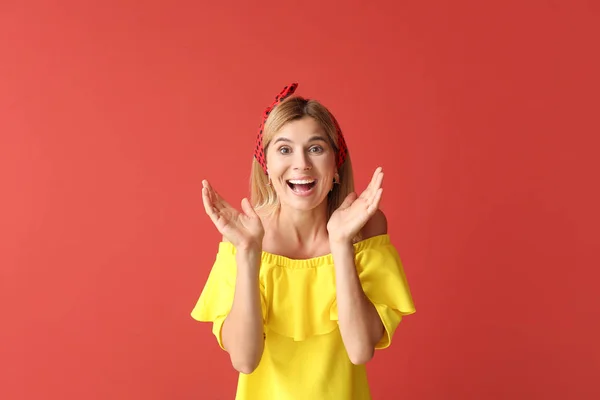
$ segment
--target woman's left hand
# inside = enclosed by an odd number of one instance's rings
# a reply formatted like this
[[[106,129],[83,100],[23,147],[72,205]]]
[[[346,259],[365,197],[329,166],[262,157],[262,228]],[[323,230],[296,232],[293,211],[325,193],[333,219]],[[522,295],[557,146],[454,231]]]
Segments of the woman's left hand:
[[[365,190],[357,197],[357,193],[350,193],[337,210],[333,213],[328,222],[327,227],[330,241],[339,242],[350,242],[356,236],[377,210],[381,199],[383,189],[382,187],[383,175],[382,168],[378,167],[375,171],[371,181]]]

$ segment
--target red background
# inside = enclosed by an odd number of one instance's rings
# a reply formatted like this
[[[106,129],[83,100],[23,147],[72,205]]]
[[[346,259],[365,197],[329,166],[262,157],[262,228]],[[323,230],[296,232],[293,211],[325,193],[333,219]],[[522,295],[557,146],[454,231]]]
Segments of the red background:
[[[600,7],[593,1],[433,1],[273,2],[179,1],[12,1],[0,3],[0,294],[0,399],[232,399],[237,377],[207,326],[193,321],[189,315],[212,265],[219,236],[201,208],[201,179],[207,178],[233,203],[246,196],[253,142],[263,109],[284,85],[297,80],[300,94],[319,99],[334,111],[346,133],[360,188],[379,164],[386,170],[383,208],[389,219],[392,238],[401,253],[418,312],[402,321],[392,348],[378,353],[368,366],[374,399],[599,399],[598,224],[598,124]]]

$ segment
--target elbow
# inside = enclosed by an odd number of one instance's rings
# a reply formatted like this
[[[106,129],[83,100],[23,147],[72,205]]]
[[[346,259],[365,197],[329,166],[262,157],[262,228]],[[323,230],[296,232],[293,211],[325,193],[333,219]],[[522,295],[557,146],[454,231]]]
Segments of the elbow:
[[[236,363],[232,363],[235,370],[240,373],[245,374],[250,374],[254,372],[258,365],[258,363],[255,364],[251,363],[242,363],[238,362]]]
[[[242,359],[231,358],[232,365],[237,372],[244,374],[250,374],[254,372],[258,366],[260,362],[260,357],[256,357],[252,359],[248,358]]]
[[[360,349],[360,351],[355,351],[348,353],[349,357],[352,364],[357,365],[363,365],[369,362],[374,356],[374,348],[370,347],[368,348]]]

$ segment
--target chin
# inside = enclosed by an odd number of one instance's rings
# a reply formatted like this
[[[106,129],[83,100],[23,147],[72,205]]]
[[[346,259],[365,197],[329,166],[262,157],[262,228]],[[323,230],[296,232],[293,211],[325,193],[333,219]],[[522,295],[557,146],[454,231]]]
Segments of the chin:
[[[291,188],[286,187],[284,191],[283,196],[279,193],[279,198],[282,205],[300,211],[311,211],[321,206],[324,202],[327,203],[327,193],[323,194],[322,191],[317,188],[311,193],[294,193]]]
[[[308,212],[314,210],[318,208],[320,204],[309,203],[303,202],[305,203],[293,202],[286,202],[285,205],[287,207],[293,209],[297,211],[303,211]]]

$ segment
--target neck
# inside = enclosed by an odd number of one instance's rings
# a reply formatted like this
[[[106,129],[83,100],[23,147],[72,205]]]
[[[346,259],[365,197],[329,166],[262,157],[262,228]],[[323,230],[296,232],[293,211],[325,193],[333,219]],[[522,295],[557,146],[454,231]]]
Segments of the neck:
[[[327,201],[324,201],[320,206],[312,210],[306,211],[302,211],[290,208],[282,205],[277,213],[275,218],[279,234],[285,238],[288,243],[294,243],[299,245],[310,244],[328,237],[327,226]]]

